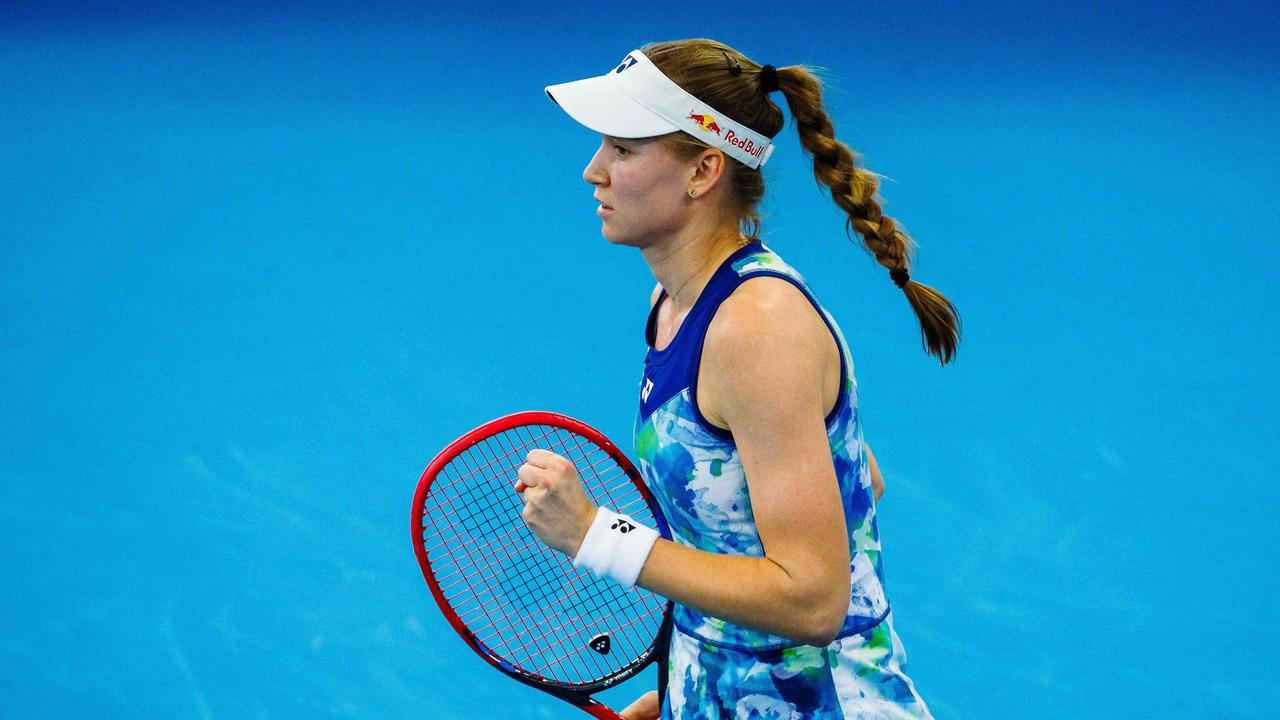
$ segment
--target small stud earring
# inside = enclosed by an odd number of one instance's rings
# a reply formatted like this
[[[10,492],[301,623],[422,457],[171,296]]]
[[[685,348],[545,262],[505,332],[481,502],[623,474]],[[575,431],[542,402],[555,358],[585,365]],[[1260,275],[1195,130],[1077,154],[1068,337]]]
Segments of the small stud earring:
[[[691,189],[687,192],[691,198],[696,197],[697,193],[697,189]]]

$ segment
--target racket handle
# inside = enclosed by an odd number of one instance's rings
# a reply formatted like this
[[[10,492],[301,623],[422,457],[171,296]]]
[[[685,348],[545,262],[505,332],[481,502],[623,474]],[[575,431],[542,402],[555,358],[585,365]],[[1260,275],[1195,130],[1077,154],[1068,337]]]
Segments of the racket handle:
[[[593,700],[587,705],[578,705],[579,708],[599,720],[625,720],[621,715],[604,705]]]
[[[518,480],[514,488],[517,493],[523,493],[527,488],[527,487],[522,480]]]

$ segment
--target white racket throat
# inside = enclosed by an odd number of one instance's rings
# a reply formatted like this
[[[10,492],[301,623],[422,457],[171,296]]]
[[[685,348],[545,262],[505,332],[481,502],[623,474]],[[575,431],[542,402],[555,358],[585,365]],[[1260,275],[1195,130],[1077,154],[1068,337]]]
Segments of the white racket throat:
[[[598,577],[611,579],[629,591],[634,587],[642,568],[659,536],[657,531],[638,523],[630,516],[619,514],[601,505],[573,561],[573,566],[587,569]]]

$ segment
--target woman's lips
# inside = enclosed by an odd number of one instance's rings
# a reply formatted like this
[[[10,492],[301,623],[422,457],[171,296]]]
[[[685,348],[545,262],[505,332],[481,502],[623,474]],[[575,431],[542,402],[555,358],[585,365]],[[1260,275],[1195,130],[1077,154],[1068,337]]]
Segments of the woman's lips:
[[[603,218],[607,213],[612,212],[613,208],[612,207],[602,204],[597,207],[597,215]]]

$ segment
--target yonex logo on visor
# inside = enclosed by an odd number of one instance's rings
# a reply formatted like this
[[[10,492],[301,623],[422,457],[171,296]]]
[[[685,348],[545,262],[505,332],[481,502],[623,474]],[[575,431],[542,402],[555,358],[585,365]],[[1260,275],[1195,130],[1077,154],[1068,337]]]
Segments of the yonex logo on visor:
[[[682,131],[722,151],[751,168],[761,167],[768,160],[774,148],[770,138],[736,121],[685,90],[667,76],[641,50],[634,50],[609,72],[600,76],[546,87],[546,93],[577,121],[602,134],[622,138],[652,137]]]

